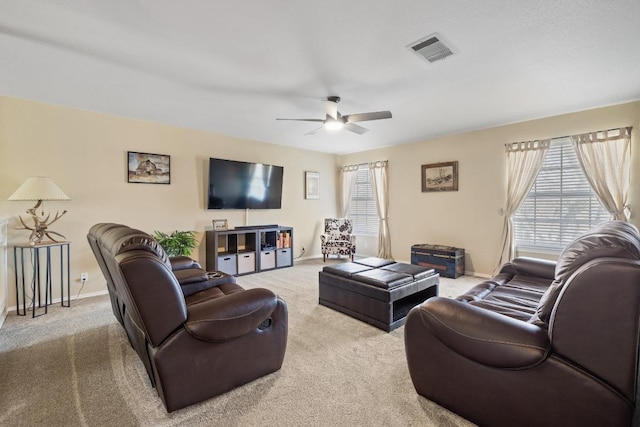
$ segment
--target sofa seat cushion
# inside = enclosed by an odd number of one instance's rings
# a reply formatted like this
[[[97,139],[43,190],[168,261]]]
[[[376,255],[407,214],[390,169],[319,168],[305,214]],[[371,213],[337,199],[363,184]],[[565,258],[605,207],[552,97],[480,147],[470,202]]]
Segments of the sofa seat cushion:
[[[513,278],[503,285],[513,288],[521,289],[530,292],[534,294],[539,294],[538,301],[546,291],[549,287],[553,280],[548,279],[530,276],[522,275],[515,275]]]
[[[518,320],[529,321],[535,313],[537,305],[524,296],[517,293],[513,293],[506,289],[502,289],[497,291],[495,290],[482,300],[470,302],[469,304],[478,307],[484,308],[493,312],[499,313]]]
[[[369,257],[367,258],[359,259],[353,262],[363,265],[373,268],[378,268],[390,265],[395,263],[395,260],[386,259],[375,257]]]
[[[466,301],[472,305],[505,315],[519,320],[530,321],[534,315],[540,301],[551,282],[549,279],[523,275],[502,274],[491,280],[478,284],[456,299],[460,301]]]
[[[330,266],[326,266],[322,269],[325,272],[338,275],[347,278],[351,278],[353,274],[359,273],[373,269],[367,266],[351,262],[342,263]]]
[[[392,289],[402,285],[410,283],[414,281],[411,275],[399,273],[382,269],[372,269],[355,274],[351,277],[357,281],[371,285],[379,288],[388,289]]]
[[[388,265],[381,267],[382,269],[399,273],[411,275],[415,280],[419,280],[426,277],[433,275],[436,271],[434,269],[412,264],[398,263],[393,263]]]

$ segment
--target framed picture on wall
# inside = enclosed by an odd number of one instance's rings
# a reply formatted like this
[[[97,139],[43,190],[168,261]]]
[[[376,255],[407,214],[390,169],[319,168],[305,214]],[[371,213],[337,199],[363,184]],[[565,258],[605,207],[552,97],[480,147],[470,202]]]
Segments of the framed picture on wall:
[[[453,161],[449,162],[446,162],[422,165],[422,192],[458,191],[458,161]]]
[[[170,184],[170,155],[135,152],[127,151],[128,183]]]
[[[305,199],[319,199],[319,173],[317,172],[305,171]]]

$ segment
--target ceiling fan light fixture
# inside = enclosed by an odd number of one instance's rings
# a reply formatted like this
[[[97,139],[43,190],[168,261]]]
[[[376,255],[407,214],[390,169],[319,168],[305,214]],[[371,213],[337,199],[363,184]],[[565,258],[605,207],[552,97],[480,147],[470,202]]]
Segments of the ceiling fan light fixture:
[[[327,130],[336,131],[341,129],[345,126],[343,121],[333,120],[327,120],[324,122],[324,126]]]

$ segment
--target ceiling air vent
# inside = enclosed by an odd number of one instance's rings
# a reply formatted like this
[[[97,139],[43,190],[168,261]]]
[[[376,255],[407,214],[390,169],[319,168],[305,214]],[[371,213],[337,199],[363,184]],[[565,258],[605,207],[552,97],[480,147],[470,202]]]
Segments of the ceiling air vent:
[[[453,50],[447,45],[439,34],[435,33],[406,46],[420,57],[431,63],[441,60],[449,56],[453,55]]]

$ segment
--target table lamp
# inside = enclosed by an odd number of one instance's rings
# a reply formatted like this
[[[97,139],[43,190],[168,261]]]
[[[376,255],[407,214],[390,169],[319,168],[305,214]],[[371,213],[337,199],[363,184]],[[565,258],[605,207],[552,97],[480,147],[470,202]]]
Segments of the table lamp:
[[[31,217],[33,221],[33,226],[27,225],[20,215],[19,219],[23,227],[18,229],[32,230],[29,240],[32,245],[39,244],[45,236],[55,242],[58,242],[52,235],[60,236],[63,240],[65,236],[53,231],[46,229],[52,224],[63,216],[67,212],[66,210],[61,213],[56,212],[55,217],[50,220],[50,214],[45,215],[43,210],[40,217],[36,212],[37,208],[41,206],[43,201],[62,200],[71,200],[55,183],[50,177],[30,177],[7,199],[10,201],[37,201],[34,207],[26,211]]]

